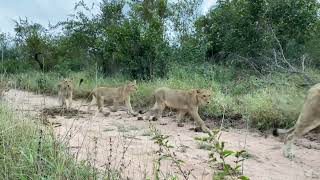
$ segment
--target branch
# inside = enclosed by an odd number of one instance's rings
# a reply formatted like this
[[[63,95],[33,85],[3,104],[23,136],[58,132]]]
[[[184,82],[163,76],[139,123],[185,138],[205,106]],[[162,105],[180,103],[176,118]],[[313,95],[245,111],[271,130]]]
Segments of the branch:
[[[288,66],[289,67],[293,70],[297,69],[294,67],[289,63],[284,55],[284,52],[281,44],[279,40],[275,34],[270,24],[269,27],[271,31],[273,36],[277,43],[279,47],[283,62],[285,62]]]
[[[251,62],[248,58],[241,56],[237,54],[234,54],[235,56],[245,61],[246,63],[247,61],[247,65],[248,64],[257,72],[261,75],[263,74],[257,69],[257,68],[254,63]]]

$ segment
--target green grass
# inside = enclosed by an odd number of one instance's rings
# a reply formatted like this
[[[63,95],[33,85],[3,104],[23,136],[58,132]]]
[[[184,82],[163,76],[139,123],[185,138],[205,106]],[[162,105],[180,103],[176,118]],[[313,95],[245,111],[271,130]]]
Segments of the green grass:
[[[135,108],[150,107],[151,94],[157,88],[163,86],[174,88],[186,89],[195,88],[207,88],[213,91],[212,103],[205,107],[200,108],[201,116],[205,115],[211,117],[220,117],[224,114],[227,117],[233,117],[239,115],[246,117],[250,117],[250,125],[261,130],[266,130],[275,127],[289,127],[293,125],[298,117],[305,96],[308,88],[302,88],[296,85],[304,83],[303,77],[295,74],[276,73],[266,76],[260,76],[250,75],[253,73],[229,67],[210,65],[204,65],[189,67],[182,67],[177,65],[171,69],[166,79],[156,79],[152,81],[138,81],[138,91],[132,95],[132,103]],[[56,84],[63,77],[59,77],[57,73],[49,73],[43,74],[34,72],[26,73],[13,75],[10,79],[15,79],[19,88],[37,92],[56,94],[57,92]],[[89,71],[85,72],[71,73],[69,77],[73,79],[75,88],[74,95],[78,98],[87,98],[88,93],[96,86],[95,74]],[[129,79],[123,76],[109,77],[104,78],[98,74],[97,85],[101,86],[105,85],[110,86],[116,86],[124,84]],[[313,77],[319,77],[320,73],[317,71],[309,71]],[[78,83],[81,78],[85,79],[83,85],[79,88]]]
[[[97,175],[95,170],[89,166],[86,162],[78,163],[69,155],[64,147],[56,142],[53,136],[52,131],[43,127],[37,123],[21,115],[14,114],[4,107],[0,105],[0,175],[0,179],[92,179]],[[42,133],[40,133],[40,129],[43,129]]]

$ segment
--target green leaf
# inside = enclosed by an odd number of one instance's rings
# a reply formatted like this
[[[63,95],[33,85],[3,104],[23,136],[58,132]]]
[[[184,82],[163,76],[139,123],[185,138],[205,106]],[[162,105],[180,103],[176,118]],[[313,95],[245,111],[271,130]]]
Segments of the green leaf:
[[[234,151],[228,150],[224,150],[223,152],[223,156],[226,157],[230,156],[230,155],[234,154]]]
[[[244,180],[251,180],[246,176],[240,176],[239,179]]]

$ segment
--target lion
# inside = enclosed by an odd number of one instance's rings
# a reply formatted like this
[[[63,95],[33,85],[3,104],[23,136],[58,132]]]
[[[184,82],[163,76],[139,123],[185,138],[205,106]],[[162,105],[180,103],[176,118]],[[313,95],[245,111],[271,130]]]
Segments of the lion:
[[[285,139],[285,145],[283,149],[283,155],[288,158],[293,158],[294,156],[293,148],[293,144],[297,138],[299,138],[306,134],[312,130],[315,130],[320,128],[320,83],[311,87],[309,90],[303,106],[301,112],[297,121],[295,125],[291,128],[286,130],[284,129],[275,129],[273,133],[276,137],[279,134],[287,134],[287,137]]]
[[[125,106],[127,107],[128,113],[132,114],[133,115],[137,115],[137,113],[133,111],[130,100],[130,94],[137,90],[137,87],[136,80],[133,81],[128,83],[122,86],[118,87],[98,87],[93,90],[90,94],[91,97],[92,95],[92,100],[89,106],[88,107],[88,111],[90,111],[90,109],[93,105],[97,104],[99,112],[102,112],[102,108],[104,103],[104,101],[111,101],[113,102],[113,106],[111,109],[112,112],[116,112],[118,109],[119,103],[124,102],[125,102]]]
[[[63,79],[65,80],[60,81],[57,86],[58,88],[58,97],[60,106],[64,108],[65,106],[67,109],[71,108],[72,104],[73,90],[73,86],[72,81],[68,79]],[[67,102],[68,100],[68,104]]]
[[[205,124],[199,115],[198,110],[199,106],[210,103],[211,92],[206,89],[197,89],[185,90],[171,89],[166,87],[162,87],[157,89],[153,95],[155,103],[151,110],[147,114],[146,119],[150,121],[150,115],[155,112],[156,116],[154,120],[159,120],[162,116],[163,110],[167,107],[178,110],[177,119],[178,123],[178,127],[183,127],[183,119],[186,114],[190,114],[204,132],[210,133],[209,129]]]

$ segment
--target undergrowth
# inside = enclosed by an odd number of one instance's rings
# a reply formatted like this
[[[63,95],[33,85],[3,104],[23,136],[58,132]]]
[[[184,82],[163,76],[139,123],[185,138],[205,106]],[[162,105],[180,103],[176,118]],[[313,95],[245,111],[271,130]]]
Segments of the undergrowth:
[[[212,65],[207,65],[195,66],[192,68],[176,65],[171,69],[167,78],[159,79],[155,79],[151,81],[138,81],[138,91],[133,94],[131,100],[134,107],[138,109],[152,106],[151,96],[154,90],[159,87],[164,86],[183,89],[198,88],[207,88],[213,91],[212,103],[206,106],[200,108],[200,114],[209,118],[220,117],[224,114],[226,118],[232,119],[234,117],[238,117],[245,114],[250,114],[251,118],[251,122],[250,126],[263,131],[276,127],[290,127],[295,123],[303,103],[306,92],[309,88],[298,86],[304,82],[303,78],[298,75],[277,73],[264,76],[253,75],[244,71],[234,70],[234,68]],[[65,77],[72,78],[75,88],[74,94],[75,98],[83,98],[87,99],[88,94],[95,86],[117,86],[123,84],[130,79],[122,75],[118,75],[113,77],[104,77],[98,73],[97,80],[94,72],[90,71],[83,72],[71,73]],[[8,78],[14,80],[18,88],[41,93],[52,94],[57,94],[57,90],[56,86],[57,82],[63,78],[57,73],[52,72],[44,74],[36,72],[31,72],[27,73],[15,74]],[[312,70],[313,77],[317,77],[318,72]],[[83,83],[79,88],[79,83],[80,79],[84,79]]]
[[[57,143],[53,135],[52,131],[31,120],[23,115],[15,114],[2,105],[0,107],[0,167],[0,178],[3,179],[91,179],[96,176],[97,171],[89,165],[85,161],[77,163],[66,150],[63,145]]]

